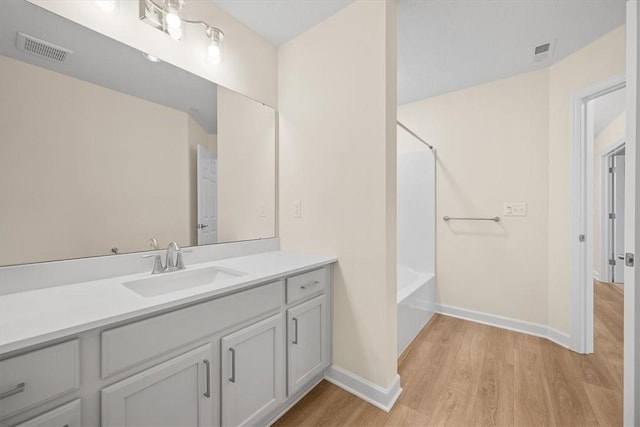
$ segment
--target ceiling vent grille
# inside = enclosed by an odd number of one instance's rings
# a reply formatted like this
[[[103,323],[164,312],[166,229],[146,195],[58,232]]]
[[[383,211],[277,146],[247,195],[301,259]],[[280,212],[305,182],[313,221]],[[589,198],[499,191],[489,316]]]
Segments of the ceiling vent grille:
[[[554,41],[544,43],[540,44],[533,47],[533,58],[534,62],[539,62],[544,61],[548,59],[553,56],[554,46],[555,45]]]
[[[20,32],[18,32],[16,42],[16,47],[20,50],[28,53],[54,62],[63,63],[67,61],[69,57],[73,52],[69,50],[51,43]]]

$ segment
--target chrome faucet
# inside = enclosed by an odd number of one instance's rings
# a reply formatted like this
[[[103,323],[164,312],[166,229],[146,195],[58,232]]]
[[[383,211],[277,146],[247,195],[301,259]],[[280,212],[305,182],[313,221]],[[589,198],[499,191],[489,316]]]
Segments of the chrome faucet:
[[[185,250],[180,248],[176,241],[169,242],[166,252],[166,264],[163,266],[161,254],[158,253],[154,254],[148,254],[142,255],[142,258],[146,258],[155,257],[154,267],[151,274],[157,274],[179,270],[182,270],[186,268],[183,261],[182,254],[185,253],[191,252],[191,250]]]
[[[173,241],[169,243],[166,252],[166,260],[165,271],[173,271],[177,269],[185,269],[184,265],[182,262],[181,250],[177,243],[178,242]],[[174,257],[177,253],[176,262],[174,264]],[[182,264],[181,268],[179,264]]]

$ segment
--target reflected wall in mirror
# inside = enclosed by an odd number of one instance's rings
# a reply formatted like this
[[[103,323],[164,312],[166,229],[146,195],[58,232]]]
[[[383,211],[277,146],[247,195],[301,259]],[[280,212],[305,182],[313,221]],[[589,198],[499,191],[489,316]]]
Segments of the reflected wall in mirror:
[[[275,237],[275,126],[276,114],[273,109],[171,65],[146,59],[143,53],[21,0],[3,0],[0,34],[0,265],[8,265],[149,250],[152,237],[164,248],[172,239],[185,246]],[[62,61],[55,61],[24,51],[25,40],[19,32],[73,51]]]

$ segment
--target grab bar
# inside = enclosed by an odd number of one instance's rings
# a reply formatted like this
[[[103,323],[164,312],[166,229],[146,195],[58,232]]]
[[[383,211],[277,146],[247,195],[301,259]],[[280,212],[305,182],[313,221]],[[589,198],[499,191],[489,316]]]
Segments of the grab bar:
[[[472,221],[492,221],[497,222],[501,221],[499,216],[488,218],[484,218],[464,217],[454,217],[444,216],[443,219],[445,221],[455,220]]]

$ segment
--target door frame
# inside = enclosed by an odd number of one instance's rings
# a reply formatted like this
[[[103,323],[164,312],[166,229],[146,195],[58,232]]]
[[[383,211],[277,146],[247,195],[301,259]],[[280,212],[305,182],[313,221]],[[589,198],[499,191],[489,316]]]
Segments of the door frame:
[[[624,426],[640,426],[640,354],[640,290],[637,285],[640,280],[640,263],[637,258],[640,246],[640,197],[637,193],[640,188],[640,148],[637,143],[640,135],[639,123],[637,118],[640,113],[640,97],[638,93],[640,82],[640,28],[640,2],[631,0],[626,3],[626,70],[627,80],[626,109],[627,113],[626,128],[625,189],[625,252],[632,256],[635,252],[636,259],[634,265],[625,267],[624,278],[624,403]]]
[[[594,248],[593,235],[594,226],[593,222],[594,206],[593,188],[594,174],[594,160],[593,132],[588,132],[588,128],[593,129],[593,119],[588,113],[587,103],[597,98],[626,87],[626,74],[619,74],[579,91],[572,96],[571,163],[571,208],[572,228],[570,237],[571,242],[570,331],[570,348],[576,352],[586,354],[594,351],[593,257]]]
[[[598,159],[600,166],[600,195],[599,199],[600,213],[600,222],[599,226],[600,230],[600,256],[598,262],[598,280],[606,282],[611,282],[610,268],[609,263],[609,244],[611,231],[609,225],[609,220],[608,216],[610,197],[610,181],[611,177],[607,170],[609,166],[608,161],[609,157],[618,151],[625,147],[626,138],[620,138],[602,149],[598,155]]]

